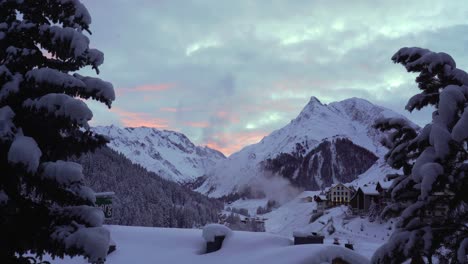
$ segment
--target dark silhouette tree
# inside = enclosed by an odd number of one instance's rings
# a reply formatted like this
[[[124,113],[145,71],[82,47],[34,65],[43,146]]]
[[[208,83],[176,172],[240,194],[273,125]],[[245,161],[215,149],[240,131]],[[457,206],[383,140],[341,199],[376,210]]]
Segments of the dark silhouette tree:
[[[377,250],[372,259],[372,263],[401,263],[410,258],[415,263],[425,257],[430,264],[434,255],[450,260],[450,263],[466,263],[468,244],[468,197],[465,192],[468,187],[467,143],[468,137],[468,74],[457,68],[454,60],[448,54],[435,52],[419,48],[402,48],[392,58],[393,62],[403,64],[408,71],[418,73],[416,81],[421,92],[412,97],[406,106],[407,111],[418,110],[428,106],[434,107],[432,121],[421,130],[412,126],[405,119],[382,119],[377,121],[376,127],[391,133],[383,143],[390,149],[386,156],[387,163],[396,169],[402,169],[402,174],[393,175],[394,181],[391,188],[392,202],[384,209],[382,216],[387,218],[396,216],[400,217],[395,230],[387,243]],[[439,254],[442,252],[450,252],[447,254]]]
[[[91,262],[102,262],[106,256],[110,233],[102,227],[103,219],[102,211],[94,207],[95,197],[93,191],[84,185],[81,164],[65,161],[71,156],[90,151],[106,143],[104,138],[89,131],[88,121],[92,119],[92,113],[82,99],[92,98],[110,106],[115,97],[112,85],[97,78],[82,76],[74,72],[89,65],[97,72],[104,59],[103,53],[98,50],[89,48],[89,39],[82,33],[89,32],[91,18],[86,8],[77,0],[0,0],[0,258],[2,263],[30,263],[24,254],[29,252],[39,258],[47,253],[54,257],[68,255],[84,255]]]

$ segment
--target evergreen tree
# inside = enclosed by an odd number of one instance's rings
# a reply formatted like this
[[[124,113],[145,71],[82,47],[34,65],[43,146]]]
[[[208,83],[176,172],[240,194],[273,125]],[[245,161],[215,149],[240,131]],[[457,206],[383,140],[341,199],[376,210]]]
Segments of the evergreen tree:
[[[96,99],[110,107],[115,96],[112,85],[99,79],[70,73],[89,65],[97,72],[104,59],[102,52],[89,48],[89,39],[82,33],[89,30],[91,18],[86,8],[77,0],[0,0],[0,212],[0,258],[2,263],[29,263],[30,258],[23,257],[28,251],[39,258],[47,252],[54,257],[68,255],[84,255],[91,262],[101,262],[105,259],[108,248],[109,232],[102,227],[104,213],[93,206],[95,201],[94,192],[83,184],[82,166],[77,163],[66,161],[71,155],[77,155],[105,144],[105,139],[89,131],[88,121],[92,118],[92,113],[81,99]]]
[[[154,173],[147,170],[140,165],[133,163],[122,154],[105,146],[95,151],[70,160],[82,164],[85,177],[85,183],[97,191],[111,191],[116,192],[112,202],[113,210],[113,218],[107,221],[109,224],[141,226],[169,227],[173,224],[171,220],[175,208],[177,220],[175,228],[186,228],[201,227],[208,223],[218,222],[218,214],[223,208],[223,203],[216,199],[208,197],[179,184],[163,178]]]
[[[407,111],[418,110],[428,106],[433,106],[432,122],[428,124],[421,130],[410,125],[405,119],[381,119],[376,123],[376,127],[390,133],[384,144],[390,149],[386,156],[387,163],[396,169],[402,169],[403,173],[390,176],[395,179],[391,189],[392,201],[381,214],[385,218],[399,216],[395,231],[388,242],[378,249],[372,259],[372,263],[401,263],[408,259],[415,261],[425,257],[430,264],[434,255],[441,249],[448,249],[450,263],[466,263],[466,256],[468,248],[468,215],[466,190],[468,186],[467,144],[468,134],[468,74],[457,68],[454,60],[448,54],[432,52],[426,49],[416,48],[402,48],[392,58],[393,62],[403,64],[408,71],[418,73],[416,81],[421,92],[412,97],[406,106]]]

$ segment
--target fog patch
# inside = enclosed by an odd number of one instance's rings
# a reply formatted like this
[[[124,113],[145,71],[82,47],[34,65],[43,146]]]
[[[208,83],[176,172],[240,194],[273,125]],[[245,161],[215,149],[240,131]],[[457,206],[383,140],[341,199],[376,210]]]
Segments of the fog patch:
[[[249,187],[252,195],[254,196],[266,198],[269,200],[273,200],[277,202],[281,205],[293,199],[305,190],[294,186],[285,178],[273,173],[264,170],[255,177]]]

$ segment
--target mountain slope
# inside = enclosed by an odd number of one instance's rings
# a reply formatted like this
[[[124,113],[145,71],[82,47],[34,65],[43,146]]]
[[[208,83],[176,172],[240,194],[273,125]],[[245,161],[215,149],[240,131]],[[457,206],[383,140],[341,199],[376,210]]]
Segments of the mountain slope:
[[[261,163],[266,170],[282,176],[290,181],[295,187],[311,190],[323,189],[328,186],[336,182],[350,182],[369,169],[375,162],[379,158],[370,151],[360,146],[356,145],[347,138],[338,138],[325,139],[312,150],[304,156],[296,152],[290,153],[280,153],[275,159],[268,159]]]
[[[293,155],[307,155],[319,146],[324,139],[337,137],[349,140],[355,146],[367,150],[378,158],[382,158],[387,151],[380,143],[383,134],[372,127],[376,119],[383,117],[403,117],[388,109],[373,104],[363,99],[353,98],[328,104],[322,104],[316,97],[312,97],[309,102],[297,117],[284,127],[273,132],[258,143],[246,147],[231,156],[227,159],[219,162],[207,175],[206,181],[196,190],[214,197],[218,197],[241,191],[246,186],[254,185],[258,182],[265,184],[261,178],[274,172],[265,171],[265,161],[277,158],[280,153],[285,153]],[[329,179],[331,174],[326,175],[318,175],[314,181],[327,183],[338,182],[338,178]],[[360,170],[363,172],[373,165],[367,161]],[[341,158],[345,160],[351,157],[351,162],[359,161],[360,157],[350,156]],[[319,189],[311,183],[301,187],[306,188]],[[333,163],[329,163],[328,170],[332,172]],[[349,181],[358,178],[354,176],[344,180]],[[342,171],[347,164],[342,164],[342,168],[335,168]],[[332,153],[331,158],[336,158],[336,153]],[[313,168],[316,172],[319,168]]]
[[[99,126],[92,129],[95,132],[104,135],[110,138],[109,147],[123,154],[133,162],[142,166],[148,170],[156,173],[164,178],[181,183],[192,181],[199,177],[204,175],[208,169],[215,165],[215,163],[226,158],[221,152],[205,147],[195,146],[185,135],[177,132],[144,127],[132,128],[121,128],[114,126]]]
[[[123,225],[148,226],[191,228],[195,226],[203,226],[204,224],[217,221],[217,214],[222,210],[222,203],[181,186],[174,182],[162,178],[139,165],[134,164],[124,156],[107,147],[103,147],[92,153],[88,153],[75,160],[83,166],[86,184],[97,192],[105,192],[112,191],[116,193],[113,202],[113,217],[108,223]]]

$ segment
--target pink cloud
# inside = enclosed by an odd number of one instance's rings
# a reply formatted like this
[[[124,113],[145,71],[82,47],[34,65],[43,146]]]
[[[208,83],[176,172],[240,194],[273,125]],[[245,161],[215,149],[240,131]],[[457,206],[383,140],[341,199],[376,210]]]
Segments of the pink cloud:
[[[142,112],[132,112],[124,110],[119,108],[113,107],[110,111],[117,114],[123,125],[127,127],[139,127],[141,126],[158,128],[163,129],[169,128],[169,121],[165,119],[152,117],[150,114]]]
[[[161,84],[147,84],[130,88],[117,88],[116,90],[119,96],[127,93],[144,92],[157,92],[166,91],[172,89],[177,85],[173,83],[163,83]]]
[[[217,111],[216,114],[217,117],[223,120],[224,120],[228,121],[232,123],[238,123],[240,120],[239,116],[235,115],[232,113],[225,111]]]
[[[200,122],[185,122],[184,125],[192,127],[203,128],[208,127],[210,124],[208,122],[202,121]]]
[[[268,133],[260,131],[239,131],[241,132],[223,133],[214,135],[213,139],[209,140],[204,144],[209,147],[217,150],[223,153],[228,156],[237,151],[248,145],[258,143],[262,138],[268,134]]]
[[[169,107],[164,107],[160,108],[160,111],[166,112],[170,112],[174,113],[179,112],[192,111],[193,109],[194,108],[189,108],[185,107],[181,108]]]
[[[167,112],[172,112],[174,113],[178,111],[178,110],[177,108],[167,107],[163,107],[165,108],[160,108],[160,111]]]
[[[171,89],[176,85],[172,83],[163,84],[165,83],[162,84],[152,84],[139,86],[134,88],[133,90],[136,91],[143,91],[150,92],[163,91]]]

